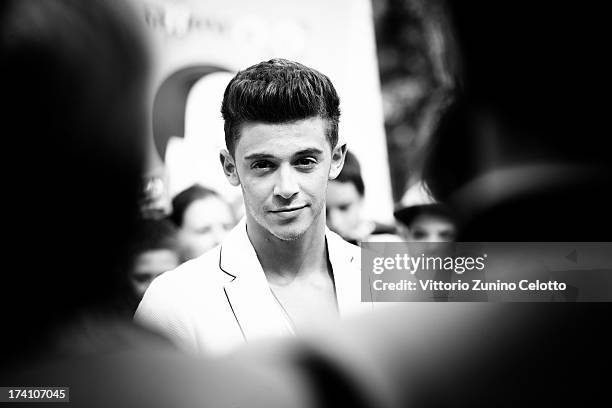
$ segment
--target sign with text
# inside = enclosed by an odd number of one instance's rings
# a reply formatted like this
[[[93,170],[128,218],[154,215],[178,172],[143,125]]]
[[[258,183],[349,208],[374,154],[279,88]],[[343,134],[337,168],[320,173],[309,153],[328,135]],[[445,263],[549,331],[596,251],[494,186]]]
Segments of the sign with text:
[[[413,301],[442,302],[604,302],[612,301],[612,242],[585,243],[531,242],[481,243],[467,242],[447,243],[367,242],[362,245],[361,267],[362,271],[362,300],[378,302],[409,302]]]

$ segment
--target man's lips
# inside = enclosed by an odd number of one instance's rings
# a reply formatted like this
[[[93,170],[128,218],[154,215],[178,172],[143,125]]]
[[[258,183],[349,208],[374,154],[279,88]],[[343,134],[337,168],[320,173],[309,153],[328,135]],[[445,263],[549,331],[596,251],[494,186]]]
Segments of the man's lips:
[[[270,212],[275,213],[288,213],[300,210],[308,206],[306,205],[302,205],[300,206],[284,207],[272,210],[268,211]]]

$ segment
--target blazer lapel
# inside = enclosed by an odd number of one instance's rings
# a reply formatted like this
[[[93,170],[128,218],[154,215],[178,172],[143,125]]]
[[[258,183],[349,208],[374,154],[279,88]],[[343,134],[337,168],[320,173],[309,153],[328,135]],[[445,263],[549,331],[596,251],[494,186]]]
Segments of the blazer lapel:
[[[246,341],[251,341],[267,337],[284,336],[292,333],[291,327],[271,292],[261,265],[246,233],[246,224],[243,219],[230,233],[223,243],[220,252],[220,269],[233,279],[224,286],[227,299]]]
[[[371,302],[361,302],[361,272],[360,249],[346,242],[339,236],[326,228],[326,236],[329,258],[332,267],[336,290],[337,299],[340,316],[344,318],[351,315],[365,312],[373,310]]]

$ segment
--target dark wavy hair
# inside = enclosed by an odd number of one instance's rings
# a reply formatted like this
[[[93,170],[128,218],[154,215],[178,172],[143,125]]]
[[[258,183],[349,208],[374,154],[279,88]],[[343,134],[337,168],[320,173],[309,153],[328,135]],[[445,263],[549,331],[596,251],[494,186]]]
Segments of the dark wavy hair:
[[[327,137],[333,149],[338,141],[338,128],[340,115],[339,98],[331,80],[322,73],[298,63],[283,59],[273,59],[268,61],[259,63],[237,73],[227,86],[222,103],[221,112],[225,122],[224,126],[226,146],[233,157],[236,145],[240,137],[240,126],[247,122],[286,123],[318,116],[328,121]]]

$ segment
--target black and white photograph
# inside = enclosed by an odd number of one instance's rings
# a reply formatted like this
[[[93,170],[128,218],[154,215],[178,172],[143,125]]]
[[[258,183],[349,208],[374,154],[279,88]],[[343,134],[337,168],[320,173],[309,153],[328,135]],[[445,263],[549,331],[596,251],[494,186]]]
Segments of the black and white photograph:
[[[2,73],[4,164],[3,191],[9,260],[1,273],[0,402],[4,406],[279,408],[585,407],[610,405],[612,266],[612,161],[609,156],[608,15],[603,6],[583,2],[448,0],[2,0],[0,7],[0,64]]]

